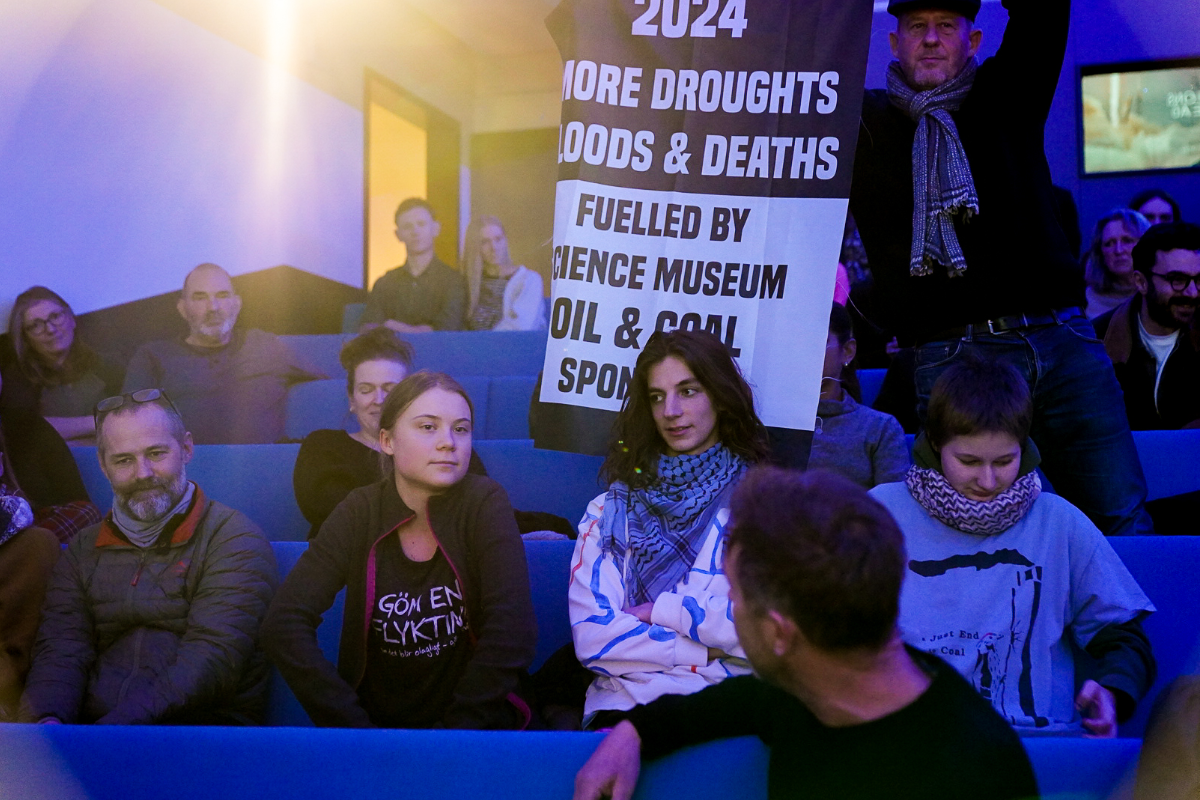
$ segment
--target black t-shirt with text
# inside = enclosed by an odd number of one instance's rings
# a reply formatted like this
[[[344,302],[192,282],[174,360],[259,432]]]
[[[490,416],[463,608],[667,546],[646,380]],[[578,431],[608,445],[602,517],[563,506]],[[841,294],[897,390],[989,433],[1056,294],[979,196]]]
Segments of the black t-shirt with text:
[[[414,562],[405,555],[397,536],[389,536],[376,547],[375,605],[371,612],[366,671],[358,692],[361,702],[375,726],[397,728],[425,728],[437,726],[453,699],[453,692],[469,660],[471,644],[461,586],[449,562],[440,550],[428,561]]]

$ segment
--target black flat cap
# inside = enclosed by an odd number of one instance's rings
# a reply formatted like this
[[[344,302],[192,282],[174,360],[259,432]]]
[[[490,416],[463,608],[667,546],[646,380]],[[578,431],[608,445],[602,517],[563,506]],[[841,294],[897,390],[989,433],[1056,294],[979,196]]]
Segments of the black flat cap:
[[[973,22],[980,10],[981,0],[890,0],[887,11],[897,17],[907,12],[919,10],[944,10],[960,14]]]

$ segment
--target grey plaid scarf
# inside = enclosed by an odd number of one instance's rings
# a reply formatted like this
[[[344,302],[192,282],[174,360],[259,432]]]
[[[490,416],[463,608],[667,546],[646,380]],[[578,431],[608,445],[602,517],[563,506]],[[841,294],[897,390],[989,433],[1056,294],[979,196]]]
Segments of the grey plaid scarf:
[[[600,527],[601,550],[613,554],[619,563],[625,560],[626,604],[637,605],[655,600],[659,595],[674,588],[691,569],[705,539],[712,518],[723,505],[724,498],[746,468],[745,461],[720,444],[698,455],[661,456],[658,463],[657,480],[645,489],[631,491],[622,481],[614,483],[606,495]]]
[[[906,83],[898,61],[892,61],[887,70],[887,92],[889,101],[917,123],[912,155],[914,195],[913,231],[910,259],[910,275],[917,276],[931,275],[933,262],[945,265],[951,278],[960,275],[968,268],[954,229],[955,215],[961,215],[965,220],[979,211],[979,204],[969,163],[950,112],[958,109],[972,87],[978,64],[972,57],[956,77],[930,90],[918,92]]]

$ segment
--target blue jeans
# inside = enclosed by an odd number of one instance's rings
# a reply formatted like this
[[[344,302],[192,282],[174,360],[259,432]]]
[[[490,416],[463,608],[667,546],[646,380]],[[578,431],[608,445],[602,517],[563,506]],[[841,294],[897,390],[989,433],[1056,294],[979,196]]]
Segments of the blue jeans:
[[[1128,424],[1122,393],[1110,360],[1089,322],[1081,315],[1062,323],[998,333],[976,333],[961,339],[930,342],[916,347],[915,381],[919,416],[924,420],[930,391],[941,371],[969,352],[988,360],[1002,360],[1014,366],[1030,384],[1034,406],[1031,436],[1042,456],[1042,468],[1055,491],[1086,513],[1105,535],[1153,534],[1152,524],[1144,506],[1147,494],[1146,482]]]

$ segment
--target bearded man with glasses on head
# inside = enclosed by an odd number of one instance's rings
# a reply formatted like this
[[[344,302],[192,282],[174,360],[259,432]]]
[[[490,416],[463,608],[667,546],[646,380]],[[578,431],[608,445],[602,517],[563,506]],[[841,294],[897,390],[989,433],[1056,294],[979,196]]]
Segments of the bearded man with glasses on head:
[[[200,487],[186,479],[186,465],[193,455],[192,438],[173,403],[160,389],[148,389],[101,400],[95,411],[100,466],[113,488],[113,510],[103,521],[82,531],[70,544],[52,573],[21,707],[22,720],[45,723],[261,725],[265,712],[268,666],[256,644],[258,629],[278,581],[272,549],[258,527],[241,513],[207,498]]]

